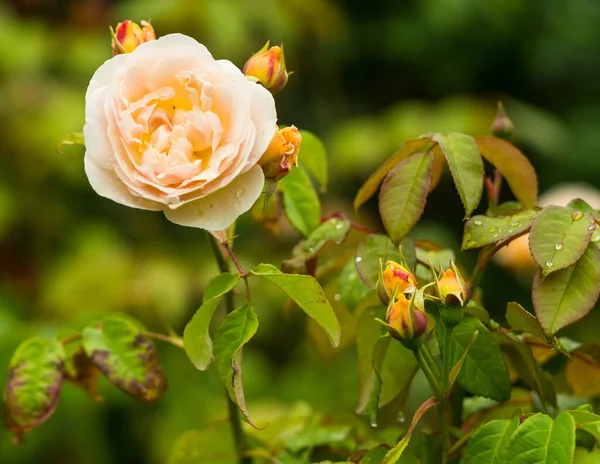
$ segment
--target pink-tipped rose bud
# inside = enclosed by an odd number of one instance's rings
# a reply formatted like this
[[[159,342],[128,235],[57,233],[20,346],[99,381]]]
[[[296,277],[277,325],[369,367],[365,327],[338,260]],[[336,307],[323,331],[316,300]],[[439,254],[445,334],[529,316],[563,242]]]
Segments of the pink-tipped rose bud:
[[[394,338],[401,341],[412,340],[419,338],[427,329],[427,317],[424,311],[417,307],[415,298],[408,300],[404,294],[400,293],[395,301],[391,302],[387,309],[386,318],[390,335]]]
[[[496,117],[492,123],[491,130],[492,134],[496,137],[504,139],[509,139],[512,137],[514,130],[514,124],[508,116],[501,101],[498,101],[498,107]]]
[[[136,48],[143,43],[151,41],[156,39],[154,30],[150,23],[146,21],[141,21],[141,27],[132,21],[127,20],[118,24],[114,31],[112,40],[113,56],[124,53],[130,53]]]
[[[398,294],[403,293],[411,293],[415,291],[417,283],[416,279],[408,269],[397,263],[392,261],[388,261],[382,273],[382,279],[386,294],[391,298],[394,293]]]
[[[277,182],[282,179],[291,171],[292,167],[298,165],[298,154],[300,147],[302,137],[297,128],[293,125],[283,129],[277,130],[267,149],[258,162],[262,168],[266,179]]]
[[[282,90],[287,83],[289,75],[286,68],[283,46],[274,46],[269,48],[270,42],[268,40],[264,47],[251,57],[245,64],[243,68],[243,72],[246,76],[254,79],[268,89],[271,93],[275,94]]]
[[[440,276],[437,281],[438,294],[444,303],[454,306],[464,306],[468,301],[470,297],[469,289],[460,272],[456,267],[452,261],[451,264],[451,268],[445,270]]]

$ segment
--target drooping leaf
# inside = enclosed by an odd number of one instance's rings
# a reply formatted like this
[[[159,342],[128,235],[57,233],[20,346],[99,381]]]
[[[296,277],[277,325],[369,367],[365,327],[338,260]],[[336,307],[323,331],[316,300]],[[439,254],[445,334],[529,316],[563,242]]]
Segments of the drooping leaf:
[[[571,360],[566,366],[564,371],[565,379],[572,391],[574,395],[581,397],[594,397],[600,395],[600,345],[592,343],[585,343],[575,350],[571,352]]]
[[[465,223],[462,247],[463,250],[478,248],[521,234],[529,229],[537,212],[530,210],[526,210],[510,216],[488,216],[478,215],[471,218]]]
[[[228,392],[230,397],[238,406],[246,422],[252,424],[247,410],[242,382],[241,362],[242,348],[254,335],[258,328],[258,319],[250,302],[230,313],[219,327],[215,335],[214,349],[215,363],[220,377]]]
[[[321,208],[319,198],[307,173],[301,168],[293,168],[286,177],[278,183],[283,193],[283,199],[284,211],[286,216],[294,228],[303,235],[307,236],[319,226],[321,217]]]
[[[409,157],[423,148],[431,142],[429,138],[408,139],[393,156],[389,159],[378,169],[371,176],[363,185],[359,190],[354,201],[354,207],[356,211],[375,194],[381,183],[391,170],[395,168],[401,161]]]
[[[555,420],[544,414],[536,414],[526,419],[511,436],[508,446],[503,449],[500,463],[505,464],[572,464],[575,446],[575,421],[569,413],[563,412],[557,416]]]
[[[114,316],[104,318],[101,323],[88,326],[82,332],[82,343],[86,353],[109,381],[123,391],[141,402],[148,403],[157,401],[162,395],[166,387],[166,381],[156,348],[150,339],[141,332],[139,325],[127,318]]]
[[[383,182],[379,198],[379,210],[385,228],[394,243],[398,243],[412,228],[418,221],[422,214],[425,206],[431,177],[431,166],[433,159],[433,153],[423,153],[414,155],[404,160],[391,170]]]
[[[79,132],[72,132],[67,134],[63,140],[59,143],[56,149],[58,153],[62,153],[62,146],[79,145],[84,146],[84,138],[83,133]]]
[[[463,460],[463,464],[503,464],[500,458],[500,454],[507,446],[511,436],[516,430],[518,426],[518,417],[514,417],[513,419],[493,420],[486,423],[478,428],[468,441],[465,456]]]
[[[359,245],[356,252],[355,263],[358,273],[362,279],[370,288],[375,289],[381,269],[381,265],[385,266],[386,262],[389,260],[400,262],[400,255],[398,249],[386,235],[370,234],[365,237]]]
[[[537,271],[533,281],[532,298],[536,316],[547,337],[551,336],[560,329],[582,318],[592,309],[598,299],[600,292],[600,250],[591,243],[575,265],[552,273],[544,278],[541,271]]]
[[[94,400],[98,401],[102,398],[97,393],[98,382],[100,375],[100,371],[86,353],[81,343],[70,343],[65,345],[65,361],[63,369],[63,373],[64,379],[70,382],[88,392]]]
[[[584,430],[592,435],[596,441],[596,442],[600,442],[600,416],[592,412],[578,409],[579,410],[569,410],[565,412],[569,414],[573,417],[577,429]]]
[[[229,424],[228,422],[218,422],[203,430],[189,430],[177,439],[169,454],[168,464],[236,464],[238,459]]]
[[[536,391],[541,401],[546,404],[556,406],[556,395],[553,384],[549,377],[540,365],[533,354],[531,347],[523,342],[519,339],[508,334],[495,333],[496,338],[499,342],[501,347],[507,358],[510,367],[514,370],[512,376],[513,381],[519,378],[532,390]]]
[[[213,356],[213,343],[209,331],[211,321],[215,311],[222,297],[236,286],[240,278],[238,274],[223,273],[212,279],[208,284],[205,290],[203,298],[203,303],[185,327],[183,336],[184,348],[187,355],[196,368],[200,370],[206,370],[209,366]]]
[[[52,415],[58,403],[63,379],[62,370],[65,358],[64,347],[57,339],[35,338],[30,338],[21,343],[14,353],[10,362],[7,381],[3,397],[3,413],[5,427],[14,434],[16,441],[20,441],[23,435],[44,422]]]
[[[323,222],[314,230],[310,234],[307,238],[299,243],[293,250],[293,258],[289,260],[284,260],[285,269],[301,269],[305,262],[319,255],[330,245],[339,245],[344,242],[350,230],[350,222],[344,218],[332,218]]]
[[[468,135],[457,133],[450,133],[445,136],[439,133],[434,135],[432,139],[439,144],[446,159],[456,187],[465,209],[465,217],[469,217],[479,203],[483,192],[484,174],[483,163],[479,149],[474,139]]]
[[[252,274],[262,277],[274,284],[286,293],[307,315],[315,320],[326,332],[329,338],[331,346],[334,348],[338,346],[341,336],[340,325],[330,304],[325,296],[323,290],[317,281],[312,276],[292,274],[284,274],[275,267],[269,264],[260,264],[252,271]]]
[[[373,290],[363,282],[359,275],[353,258],[348,261],[342,270],[339,277],[339,281],[341,301],[347,306],[349,310],[353,311],[362,300],[373,293]]]
[[[538,191],[538,184],[536,172],[527,158],[515,147],[504,140],[489,136],[475,137],[475,140],[483,157],[498,169],[506,180],[511,190],[521,205],[526,209],[532,209],[537,199]]]
[[[458,376],[458,381],[466,390],[475,395],[484,397],[499,401],[507,401],[510,397],[511,385],[504,359],[498,343],[486,327],[473,316],[466,315],[458,325],[452,329],[451,340],[452,366],[458,362],[469,345],[475,332],[478,331],[478,335],[467,355],[462,368]]]
[[[515,302],[508,302],[506,310],[506,318],[509,325],[513,330],[529,333],[545,340],[545,335],[540,324],[534,315],[525,310],[522,306]]]
[[[443,154],[442,150],[439,145],[436,144],[433,148],[432,151],[434,158],[431,167],[431,181],[429,187],[429,192],[433,191],[436,188],[440,181],[446,164],[446,160]]]
[[[322,140],[309,131],[301,130],[300,132],[302,139],[300,150],[298,154],[299,158],[299,163],[312,174],[321,186],[326,187],[328,182],[328,167],[327,152]]]
[[[568,267],[574,264],[582,255],[590,242],[593,233],[596,227],[593,217],[588,213],[578,213],[570,208],[557,206],[549,206],[540,212],[533,221],[529,238],[530,249],[533,257],[540,267],[544,276]]]

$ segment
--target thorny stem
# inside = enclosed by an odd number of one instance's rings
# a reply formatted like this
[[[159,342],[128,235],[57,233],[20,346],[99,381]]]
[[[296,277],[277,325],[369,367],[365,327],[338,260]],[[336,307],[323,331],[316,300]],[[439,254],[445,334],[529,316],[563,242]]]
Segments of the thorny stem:
[[[225,391],[226,400],[228,408],[228,413],[235,445],[238,453],[238,464],[252,464],[252,458],[246,454],[248,449],[246,437],[243,431],[240,416],[237,405],[231,399],[227,391]],[[230,271],[230,267],[221,250],[216,238],[212,234],[207,233],[208,240],[221,273],[226,273]],[[225,296],[226,310],[228,314],[234,311],[234,301],[232,292],[228,292]],[[240,271],[240,274],[244,275],[243,271]],[[237,259],[233,261],[236,263]]]
[[[249,284],[248,281],[249,274],[244,270],[230,245],[225,241],[220,244],[214,236],[207,232],[208,241],[221,273],[230,272],[230,267],[222,251],[223,248],[231,258],[234,264],[245,284],[247,296],[247,300],[249,301],[251,297]]]
[[[249,274],[244,270],[242,266],[230,245],[226,241],[222,245],[225,250],[231,258],[234,264],[244,281],[246,289],[247,298],[248,302],[251,298],[250,288],[248,281]]]

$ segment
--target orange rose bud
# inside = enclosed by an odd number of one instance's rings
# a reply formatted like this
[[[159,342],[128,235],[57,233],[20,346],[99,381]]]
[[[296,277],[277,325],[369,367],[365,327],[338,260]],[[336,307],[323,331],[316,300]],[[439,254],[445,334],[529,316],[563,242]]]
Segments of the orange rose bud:
[[[262,168],[266,178],[276,182],[282,179],[291,171],[292,167],[298,165],[298,154],[300,147],[302,137],[297,128],[293,125],[280,130],[278,129],[264,154],[263,154],[258,163]]]
[[[463,306],[468,302],[470,295],[469,289],[453,262],[451,262],[451,268],[443,272],[437,282],[438,292],[441,299],[447,304],[456,306],[457,305]]]
[[[412,340],[419,338],[427,330],[427,317],[424,311],[416,307],[414,298],[408,301],[404,294],[401,292],[395,302],[391,302],[387,309],[386,318],[390,335],[394,338],[401,341]]]
[[[261,84],[272,93],[275,94],[282,90],[287,83],[289,75],[286,68],[283,46],[274,46],[269,48],[270,42],[268,40],[264,47],[251,57],[245,64],[243,68],[243,72],[246,76],[254,79]]]
[[[151,41],[156,39],[154,30],[150,23],[146,21],[141,21],[141,27],[133,21],[127,20],[118,24],[114,31],[111,29],[113,37],[112,42],[113,56],[120,54],[133,52],[133,50],[143,43]]]
[[[397,263],[392,261],[388,261],[382,274],[383,283],[387,296],[391,298],[394,293],[398,294],[403,293],[411,293],[415,291],[417,283],[415,278],[408,269]]]

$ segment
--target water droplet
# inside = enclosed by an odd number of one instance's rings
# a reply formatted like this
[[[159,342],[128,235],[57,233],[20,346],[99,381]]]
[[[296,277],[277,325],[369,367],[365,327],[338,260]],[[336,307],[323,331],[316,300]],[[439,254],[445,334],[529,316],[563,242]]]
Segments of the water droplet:
[[[497,238],[499,234],[498,233],[494,233],[493,236],[493,238]]]
[[[341,294],[335,294],[334,296],[334,300],[337,301],[341,301],[342,297],[341,298]]]
[[[592,231],[596,229],[596,226],[597,225],[593,224],[589,226],[588,229],[588,230]]]
[[[468,241],[471,240],[472,237],[470,233],[466,233],[464,236],[464,241]]]
[[[593,238],[592,236],[592,241],[595,242],[599,241],[600,239],[600,234],[594,234]]]
[[[374,419],[374,418],[370,420],[370,423],[371,427],[375,428],[379,427],[378,426],[376,419]]]
[[[513,221],[509,224],[514,227],[519,227],[520,225],[521,224],[517,221]]]
[[[577,211],[573,213],[572,216],[573,221],[576,221],[582,218],[583,217],[583,213],[581,211]]]
[[[341,223],[337,223],[335,227],[335,229],[337,229],[338,230],[343,228],[345,226]]]
[[[467,247],[474,247],[477,243],[476,241],[472,240],[468,242],[467,243]]]
[[[358,263],[362,262],[362,257],[356,257],[355,260],[356,263]]]
[[[553,266],[553,262],[552,261],[548,261],[544,264],[546,264],[546,267],[551,267]]]
[[[496,231],[498,229],[495,227],[489,227],[488,230],[489,233],[492,233]]]
[[[406,422],[406,418],[403,412],[401,411],[400,411],[397,416],[397,421],[402,424]]]
[[[508,232],[510,234],[514,233],[513,232],[513,229],[509,229]]]
[[[307,251],[309,252],[307,253],[313,253],[315,252],[315,248],[313,247],[308,247]]]
[[[555,244],[555,249],[557,250],[561,250],[563,248],[563,244],[562,241],[560,241]]]
[[[482,221],[480,220],[475,220],[473,221],[474,225],[478,226],[482,225]]]
[[[241,189],[236,192],[236,198],[240,198],[245,194],[246,190],[247,189]]]

